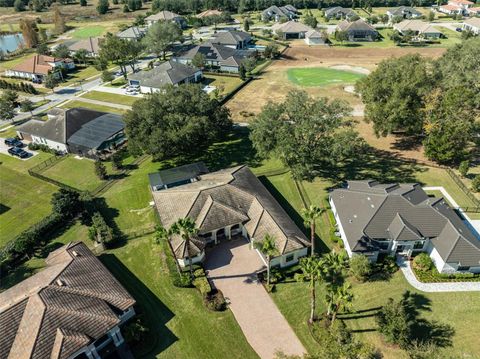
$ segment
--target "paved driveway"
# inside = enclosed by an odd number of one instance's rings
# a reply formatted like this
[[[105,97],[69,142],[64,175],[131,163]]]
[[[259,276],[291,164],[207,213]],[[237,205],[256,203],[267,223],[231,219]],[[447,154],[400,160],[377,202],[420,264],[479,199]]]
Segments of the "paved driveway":
[[[249,243],[243,238],[224,242],[207,252],[207,259],[205,264],[209,278],[213,281],[214,286],[222,291],[230,303],[230,307],[246,338],[252,347],[262,359],[272,359],[276,351],[281,351],[290,355],[301,355],[307,352],[288,323],[261,284],[256,281],[256,272],[264,266],[263,262],[255,250],[251,249]]]

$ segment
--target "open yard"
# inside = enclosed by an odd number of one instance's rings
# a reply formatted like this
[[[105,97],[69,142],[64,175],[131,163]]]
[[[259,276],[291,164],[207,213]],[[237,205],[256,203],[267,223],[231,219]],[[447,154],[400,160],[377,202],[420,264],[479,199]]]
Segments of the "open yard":
[[[219,92],[220,95],[226,95],[234,90],[238,86],[242,83],[242,80],[238,77],[206,74],[208,75],[204,75],[204,79],[202,83],[204,85],[213,86],[220,91]]]
[[[58,107],[67,108],[69,108],[82,107],[94,110],[105,112],[109,112],[113,113],[122,114],[126,111],[125,110],[113,107],[114,105],[113,103],[112,106],[107,106],[89,103],[89,102],[82,101],[79,99],[80,100],[75,100],[69,101],[65,103]]]
[[[93,25],[89,26],[84,26],[74,30],[71,34],[72,37],[76,39],[83,39],[91,37],[97,37],[102,35],[106,32],[106,28],[104,26],[100,25]]]
[[[288,79],[295,84],[302,86],[325,86],[335,84],[353,84],[360,78],[364,76],[364,75],[358,73],[328,68],[314,67],[316,68],[292,68],[287,70]]]
[[[130,106],[136,101],[141,98],[139,97],[129,96],[110,93],[98,91],[90,91],[79,97],[110,103]]]

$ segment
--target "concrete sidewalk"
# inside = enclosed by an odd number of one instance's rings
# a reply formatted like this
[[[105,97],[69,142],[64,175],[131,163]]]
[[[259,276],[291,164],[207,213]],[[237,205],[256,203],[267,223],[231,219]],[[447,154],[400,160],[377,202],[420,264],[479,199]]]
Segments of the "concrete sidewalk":
[[[292,329],[262,285],[256,279],[256,272],[265,266],[256,251],[250,248],[250,244],[242,238],[222,243],[207,252],[207,259],[205,265],[208,275],[215,287],[221,290],[226,298],[230,303],[229,307],[232,311],[248,342],[262,359],[273,359],[277,350],[289,355],[302,355],[307,352]]]

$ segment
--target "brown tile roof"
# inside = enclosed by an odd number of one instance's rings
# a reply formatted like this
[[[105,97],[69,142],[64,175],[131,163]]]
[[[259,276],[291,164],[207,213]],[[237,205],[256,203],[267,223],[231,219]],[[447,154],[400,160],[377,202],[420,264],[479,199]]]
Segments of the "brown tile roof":
[[[281,254],[309,246],[309,242],[305,236],[266,188],[247,166],[240,166],[202,175],[198,181],[169,189],[153,192],[153,197],[163,225],[168,227],[181,217],[189,217],[195,221],[200,230],[200,234],[205,233],[231,225],[243,223],[250,237],[261,241],[267,233],[276,238],[278,248]]]
[[[216,10],[206,10],[196,15],[197,18],[203,18],[211,16],[220,16],[223,14],[222,11]]]
[[[135,301],[88,248],[84,243],[69,243],[51,253],[46,260],[47,266],[44,270],[0,294],[0,327],[2,331],[0,338],[0,353],[11,359],[19,358],[67,358],[72,354],[102,336],[121,321],[117,314],[133,306]]]
[[[80,40],[72,44],[67,48],[72,51],[77,51],[81,49],[84,49],[90,53],[98,54],[100,49],[101,38],[99,37],[89,37],[89,38],[82,40]]]
[[[65,62],[71,62],[71,59],[64,59],[56,58],[44,55],[36,55],[29,58],[24,61],[11,69],[14,71],[31,73],[45,75],[49,73],[53,68],[49,63],[62,61]]]

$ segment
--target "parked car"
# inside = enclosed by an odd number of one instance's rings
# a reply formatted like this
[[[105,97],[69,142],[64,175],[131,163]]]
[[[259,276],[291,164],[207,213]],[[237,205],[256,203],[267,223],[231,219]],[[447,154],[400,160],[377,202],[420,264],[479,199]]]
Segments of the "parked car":
[[[138,94],[138,90],[136,89],[131,88],[127,88],[125,92],[126,92],[126,94],[132,95],[136,95]]]
[[[6,138],[4,142],[7,146],[14,147],[20,147],[20,148],[24,146],[24,145],[21,141],[16,138]]]
[[[114,75],[117,76],[123,76],[123,72],[121,71],[117,71],[117,73],[116,71]]]
[[[27,158],[29,155],[29,153],[22,149],[18,147],[12,147],[8,149],[8,153],[14,156],[16,156],[20,158]]]
[[[457,32],[462,32],[462,29],[458,27],[456,29]]]

